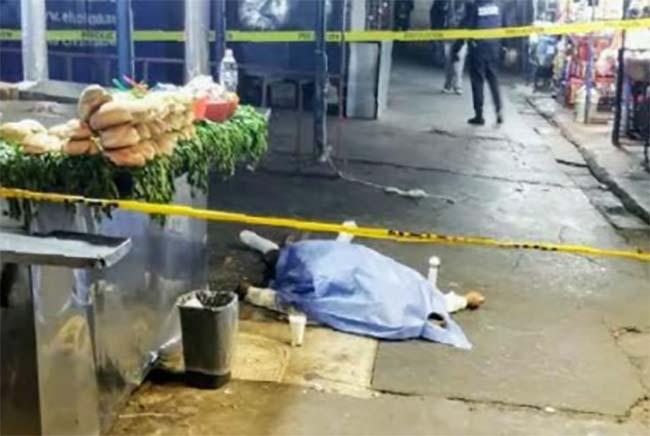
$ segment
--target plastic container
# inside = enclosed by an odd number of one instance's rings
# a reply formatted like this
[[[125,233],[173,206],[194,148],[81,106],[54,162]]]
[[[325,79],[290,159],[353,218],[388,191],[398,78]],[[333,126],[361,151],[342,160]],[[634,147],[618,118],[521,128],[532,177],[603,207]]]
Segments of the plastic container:
[[[440,265],[440,259],[436,256],[432,256],[429,260],[429,267],[428,274],[427,278],[434,288],[437,288],[438,272]]]
[[[193,386],[205,389],[215,389],[221,387],[229,381],[231,376],[231,365],[238,326],[238,299],[236,294],[231,292],[194,291],[181,297],[178,304],[180,315],[186,382]]]
[[[219,72],[219,81],[229,92],[236,93],[238,88],[238,66],[233,53],[232,49],[226,49],[224,57],[221,62]]]
[[[237,109],[239,105],[239,99],[235,96],[232,100],[226,101],[207,101],[206,104],[205,117],[211,121],[218,122],[225,122],[233,116]]]
[[[589,114],[586,113],[587,95],[586,87],[583,87],[578,90],[575,101],[574,112],[576,122],[586,124],[594,120],[597,114],[597,109],[600,98],[599,92],[594,88],[591,89],[590,97]]]
[[[204,120],[206,117],[207,104],[208,102],[207,98],[200,98],[193,101],[193,108],[194,116],[196,120]]]
[[[304,340],[304,336],[306,325],[307,319],[305,313],[289,313],[289,321],[291,333],[291,343],[292,347],[302,346]]]

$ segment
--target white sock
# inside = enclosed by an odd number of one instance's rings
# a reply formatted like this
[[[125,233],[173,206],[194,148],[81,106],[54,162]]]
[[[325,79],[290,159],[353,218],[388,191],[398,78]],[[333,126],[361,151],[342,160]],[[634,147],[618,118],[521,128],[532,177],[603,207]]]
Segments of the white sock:
[[[279,249],[279,246],[270,240],[264,238],[249,230],[245,230],[240,233],[240,241],[244,244],[251,248],[261,252],[261,253],[265,254],[271,251]]]
[[[457,295],[455,292],[452,291],[446,294],[443,294],[445,301],[446,308],[449,313],[454,313],[463,310],[467,307],[467,301],[466,297]]]
[[[342,232],[337,235],[336,241],[341,242],[350,242],[354,239],[354,235],[344,232]],[[343,224],[344,227],[351,228],[357,228],[356,222],[354,221],[345,221]]]
[[[248,288],[245,300],[251,304],[273,310],[278,310],[276,306],[276,291],[266,288],[258,288],[252,286]]]

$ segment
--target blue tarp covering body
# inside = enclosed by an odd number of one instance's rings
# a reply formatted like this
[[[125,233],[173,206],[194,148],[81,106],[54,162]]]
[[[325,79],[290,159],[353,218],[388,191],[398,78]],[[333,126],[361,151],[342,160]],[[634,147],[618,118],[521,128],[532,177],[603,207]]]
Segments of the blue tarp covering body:
[[[419,273],[371,249],[360,245],[334,241],[303,241],[283,248],[276,267],[276,278],[271,287],[277,291],[277,302],[280,307],[292,306],[306,314],[310,319],[343,331],[385,339],[394,340],[421,338],[462,348],[472,347],[459,326],[448,315],[443,294]],[[444,321],[444,328],[428,319],[433,314]]]

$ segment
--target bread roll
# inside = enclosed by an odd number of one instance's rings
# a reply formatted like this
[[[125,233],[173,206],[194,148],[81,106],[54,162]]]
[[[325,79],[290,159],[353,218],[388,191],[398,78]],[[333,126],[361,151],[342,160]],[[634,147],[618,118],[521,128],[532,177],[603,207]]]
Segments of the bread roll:
[[[118,150],[105,151],[105,156],[112,162],[117,166],[132,167],[142,167],[146,165],[146,160],[144,156],[139,152],[134,150],[134,146]]]
[[[150,140],[145,140],[138,143],[133,149],[138,152],[144,156],[146,160],[151,160],[155,158],[156,154],[156,147]]]
[[[83,121],[88,121],[91,116],[103,105],[112,101],[112,97],[111,94],[99,85],[90,85],[82,91],[78,103],[78,112],[79,118]]]
[[[101,153],[102,150],[101,150],[96,141],[91,139],[91,145],[88,150],[87,153],[89,155],[96,155],[100,153]]]
[[[87,139],[82,140],[71,140],[66,143],[63,147],[63,152],[68,155],[72,156],[76,156],[80,155],[87,154],[94,145],[94,141]]]
[[[175,114],[176,115],[180,115],[184,114],[186,110],[184,105],[179,103],[173,103],[171,106],[171,112]]]
[[[161,155],[168,156],[172,156],[175,145],[174,137],[170,134],[164,134],[157,138],[155,142],[157,153]]]
[[[135,125],[137,131],[141,139],[142,140],[146,140],[152,138],[152,134],[148,126],[148,124],[144,123],[139,124]]]
[[[18,122],[18,124],[28,129],[33,133],[47,133],[47,129],[39,122],[35,120],[30,119],[26,119]]]
[[[168,134],[174,146],[174,148],[180,138],[180,133],[178,132],[171,132]]]
[[[88,124],[79,120],[72,120],[67,123],[71,129],[71,138],[75,140],[79,140],[86,139],[90,138],[92,136],[92,132]]]
[[[191,140],[195,135],[195,131],[191,125],[189,126],[185,126],[180,132],[180,139],[185,140]]]
[[[184,115],[181,115],[175,114],[173,115],[169,115],[166,119],[167,123],[172,127],[172,130],[181,130],[185,125],[185,119]]]
[[[90,127],[95,131],[99,131],[123,124],[131,123],[133,119],[132,115],[128,108],[128,104],[124,102],[110,102],[102,105],[90,118]]]
[[[151,135],[151,138],[155,138],[163,134],[164,132],[161,128],[159,124],[156,120],[155,120],[145,124]]]
[[[133,125],[127,124],[101,131],[100,136],[103,149],[106,150],[117,149],[131,146],[137,144],[141,139]]]
[[[49,135],[46,133],[33,133],[24,138],[22,142],[23,152],[27,154],[43,154],[49,152],[60,151],[62,147],[62,143],[60,139],[54,136]]]
[[[156,115],[155,113],[155,118],[161,120],[167,117],[170,113],[170,105],[162,101],[155,106]]]
[[[87,124],[76,119],[75,119],[63,124],[56,125],[48,129],[48,134],[55,136],[63,140],[64,142],[70,139],[77,140],[83,140],[88,139],[93,135]]]
[[[149,121],[152,117],[153,111],[151,105],[146,102],[142,99],[138,100],[134,100],[121,102],[124,108],[130,111],[133,118],[134,123],[143,123]]]
[[[159,136],[171,130],[171,126],[165,122],[161,120],[156,119],[149,123],[148,126],[152,132],[152,136]]]
[[[73,119],[64,124],[55,126],[49,129],[48,132],[53,135],[65,139],[81,140],[88,139],[92,136],[92,132],[87,124],[77,119]]]
[[[68,123],[63,123],[65,124],[60,124],[53,126],[49,128],[47,134],[58,137],[64,140],[68,140],[71,136],[71,128]]]
[[[29,128],[17,122],[11,122],[0,125],[0,138],[6,141],[15,142],[20,142],[22,143],[25,138],[33,133]]]

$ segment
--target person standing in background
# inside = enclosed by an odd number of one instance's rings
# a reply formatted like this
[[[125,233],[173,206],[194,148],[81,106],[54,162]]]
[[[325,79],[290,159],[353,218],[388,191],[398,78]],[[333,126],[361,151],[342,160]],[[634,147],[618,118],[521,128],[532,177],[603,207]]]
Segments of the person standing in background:
[[[458,95],[462,95],[462,91],[463,75],[467,50],[467,44],[461,40],[462,46],[455,56],[453,52],[454,42],[445,42],[445,82],[443,88],[443,93],[449,94],[454,93]],[[448,27],[451,29],[456,29],[460,27],[465,13],[463,0],[451,0],[449,11]]]
[[[411,21],[411,14],[414,7],[414,0],[395,0],[394,7],[394,31],[406,31],[410,29]]]
[[[503,123],[502,104],[497,74],[497,68],[500,57],[501,44],[499,39],[467,40],[468,47],[469,65],[475,116],[467,121],[472,125],[485,125],[485,120],[483,115],[484,95],[484,85],[487,80],[495,107],[497,124]],[[495,0],[476,0],[466,4],[465,15],[461,27],[469,29],[484,30],[502,27],[502,17],[500,9]],[[453,59],[459,59],[459,53],[465,41],[456,41],[452,50]]]
[[[433,0],[430,10],[430,26],[432,30],[443,30],[447,28],[448,22],[449,0]],[[445,66],[445,56],[444,43],[436,40],[433,44],[433,56],[434,65],[439,66]]]

